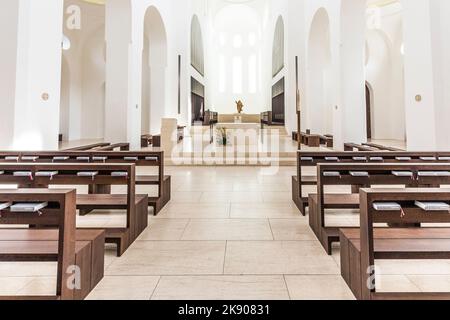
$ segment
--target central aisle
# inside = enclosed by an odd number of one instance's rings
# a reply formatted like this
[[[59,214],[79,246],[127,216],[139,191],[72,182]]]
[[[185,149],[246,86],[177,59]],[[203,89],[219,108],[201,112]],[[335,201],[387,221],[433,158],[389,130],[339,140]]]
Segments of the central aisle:
[[[273,174],[265,175],[267,169],[254,167],[166,167],[167,173],[172,175],[173,190],[171,203],[155,218],[150,218],[150,226],[135,244],[119,259],[111,256],[107,260],[106,277],[89,298],[96,299],[109,298],[164,299],[301,299],[305,298],[352,299],[352,294],[341,278],[337,258],[327,256],[308,226],[307,219],[301,216],[291,200],[290,178],[295,172],[295,167],[283,167]]]

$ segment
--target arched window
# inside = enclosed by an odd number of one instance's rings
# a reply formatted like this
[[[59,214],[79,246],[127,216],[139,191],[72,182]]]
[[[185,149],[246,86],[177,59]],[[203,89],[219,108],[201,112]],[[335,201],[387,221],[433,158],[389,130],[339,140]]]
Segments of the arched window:
[[[192,20],[191,27],[191,63],[192,67],[198,71],[204,77],[204,53],[203,40],[201,28],[200,23],[197,16],[194,16]]]
[[[277,21],[275,29],[274,41],[273,46],[273,78],[284,68],[284,54],[285,50],[284,45],[284,22],[282,17],[280,16]]]

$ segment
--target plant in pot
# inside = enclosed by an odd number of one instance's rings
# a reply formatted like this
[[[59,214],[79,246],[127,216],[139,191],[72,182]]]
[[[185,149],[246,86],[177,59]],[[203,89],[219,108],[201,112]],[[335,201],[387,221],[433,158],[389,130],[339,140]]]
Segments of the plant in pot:
[[[228,140],[227,131],[225,128],[218,128],[217,131],[217,141],[219,145],[227,146],[226,145],[228,144]]]

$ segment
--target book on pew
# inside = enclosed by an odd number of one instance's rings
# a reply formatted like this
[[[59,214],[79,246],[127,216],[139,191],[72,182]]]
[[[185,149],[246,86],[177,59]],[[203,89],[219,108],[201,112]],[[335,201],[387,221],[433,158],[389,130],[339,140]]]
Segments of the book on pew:
[[[11,212],[27,212],[34,213],[39,211],[47,207],[48,206],[48,202],[43,202],[41,203],[19,203],[11,206],[10,208]]]
[[[13,173],[13,176],[18,177],[32,177],[32,172],[28,171],[18,171]]]
[[[36,172],[36,177],[47,177],[52,178],[57,175],[58,175],[59,172],[57,171],[39,171],[41,172]]]
[[[328,172],[324,172],[323,175],[325,177],[339,177],[341,176],[340,172],[326,171]]]
[[[64,161],[69,160],[69,157],[67,156],[55,156],[57,157],[53,157],[53,161]]]
[[[92,171],[94,172],[78,172],[77,175],[79,177],[94,177],[98,175],[100,173],[96,171]]]
[[[420,157],[420,160],[425,161],[435,161],[437,160],[436,157]]]
[[[137,157],[124,157],[124,160],[127,161],[137,161],[140,159]]]
[[[350,172],[350,175],[354,177],[369,177],[369,173],[367,172],[352,172],[354,171]]]
[[[108,157],[103,157],[95,156],[91,159],[93,159],[93,161],[104,161],[108,160]]]
[[[376,202],[374,203],[373,204],[373,208],[377,211],[401,211],[402,209],[401,205],[397,203],[393,202]]]
[[[77,157],[76,160],[79,161],[84,161],[89,162],[90,161],[90,157]]]
[[[425,202],[417,201],[416,200],[415,205],[425,211],[449,211],[450,209],[450,205],[446,203],[442,202]]]
[[[396,157],[396,160],[399,161],[410,161],[413,159],[410,157]]]
[[[40,158],[37,156],[23,156],[22,159],[22,161],[29,161],[34,162],[38,160]]]
[[[393,171],[392,174],[393,175],[397,177],[413,177],[413,172],[409,171]]]
[[[3,175],[4,173],[4,171],[0,171],[0,175]]]
[[[313,160],[313,158],[311,157],[301,157],[300,160],[303,161],[308,162],[312,162]]]
[[[325,157],[325,160],[328,161],[339,161],[339,158],[337,157]]]
[[[158,161],[158,157],[146,157],[145,160],[148,161]]]
[[[367,161],[367,157],[353,157],[353,160],[356,161]]]
[[[7,203],[0,203],[0,210],[4,210],[10,207],[12,204],[13,203],[9,202]]]
[[[450,172],[440,171],[422,171],[418,173],[419,177],[446,177],[450,176]]]
[[[439,157],[439,161],[450,161],[450,157]]]
[[[128,175],[128,173],[126,172],[112,172],[111,175],[113,177],[127,177]]]
[[[8,161],[18,161],[19,159],[19,157],[17,156],[9,156],[5,157],[5,160]]]
[[[384,161],[384,158],[382,157],[370,157],[370,161]]]

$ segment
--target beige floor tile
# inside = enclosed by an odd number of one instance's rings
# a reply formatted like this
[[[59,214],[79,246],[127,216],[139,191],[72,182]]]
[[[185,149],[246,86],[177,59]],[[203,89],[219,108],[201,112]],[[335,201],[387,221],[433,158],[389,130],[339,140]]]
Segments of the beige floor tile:
[[[106,275],[142,275],[200,275],[204,274],[211,275],[223,274],[223,266],[226,242],[220,241],[214,241],[210,242],[204,241],[195,241],[191,242],[187,241],[139,241],[134,244],[121,258],[114,261],[106,270]]]
[[[288,293],[282,276],[199,276],[197,277],[162,277],[152,299],[157,300],[254,300],[285,300],[289,299]]]
[[[231,205],[230,218],[287,218],[292,219],[290,218],[306,219],[302,217],[300,212],[293,203],[285,204],[260,204],[238,204],[232,203]]]
[[[175,218],[188,219],[216,218],[219,219],[228,218],[229,216],[230,204],[222,204],[218,205],[210,204],[174,203],[170,203],[159,213],[156,219],[171,219]]]
[[[333,258],[326,255],[319,242],[310,241],[232,241],[227,243],[227,247],[225,263],[225,274],[248,274],[257,275],[290,274],[294,275],[301,274],[325,274],[336,275],[340,273],[339,269]]]
[[[291,193],[287,191],[281,192],[277,191],[269,192],[265,191],[267,192],[262,192],[262,196],[264,204],[265,203],[278,203],[283,204],[288,203],[292,201],[292,195]]]
[[[262,203],[262,196],[260,192],[222,192],[212,191],[210,192],[204,192],[201,197],[200,202],[203,203]]]
[[[147,229],[141,234],[138,240],[145,240],[143,241],[153,240],[157,241],[162,240],[180,240],[187,225],[190,219],[158,219],[150,218],[149,221],[149,225]]]
[[[446,260],[383,260],[381,261],[376,261],[377,266],[380,268],[381,274],[386,275],[450,275],[450,261]]]
[[[52,262],[0,262],[0,273],[2,276],[17,277],[50,277],[56,275],[57,271],[57,264]]]
[[[409,278],[404,275],[386,275],[380,274],[382,275],[377,275],[376,280],[376,284],[377,292],[384,292],[389,293],[396,292],[400,293],[409,292],[420,292],[419,287],[414,284]]]
[[[171,199],[171,203],[198,203],[202,194],[202,192],[197,191],[195,192],[172,192]]]
[[[299,219],[270,219],[270,223],[273,235],[275,240],[285,240],[290,241],[294,240],[305,241],[313,241],[318,239],[316,237],[305,220]]]
[[[315,275],[311,276],[285,276],[291,298],[295,300],[353,300],[355,299],[351,291],[341,276],[320,275],[320,276]]]
[[[407,275],[408,279],[412,281],[422,292],[441,292],[446,293],[450,292],[450,276],[446,275]]]
[[[1,277],[0,278],[0,295],[5,296],[10,296],[15,295],[32,281],[33,281],[33,278],[29,277],[23,277],[3,276]]]
[[[28,296],[56,296],[56,277],[36,277],[20,290],[17,293],[17,295]]]
[[[273,238],[268,220],[264,219],[246,219],[242,220],[230,219],[211,219],[207,220],[191,220],[188,225],[182,237],[182,240],[273,240]]]
[[[159,276],[126,276],[122,277],[106,276],[87,298],[89,300],[149,300],[160,278]]]

